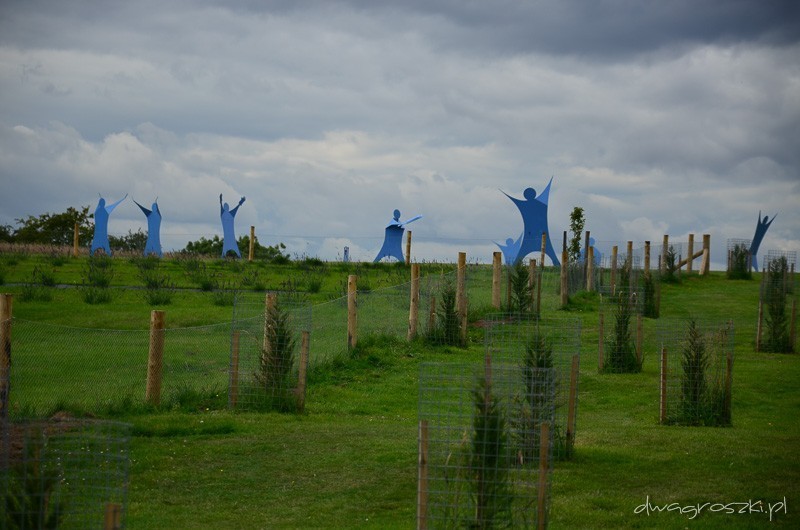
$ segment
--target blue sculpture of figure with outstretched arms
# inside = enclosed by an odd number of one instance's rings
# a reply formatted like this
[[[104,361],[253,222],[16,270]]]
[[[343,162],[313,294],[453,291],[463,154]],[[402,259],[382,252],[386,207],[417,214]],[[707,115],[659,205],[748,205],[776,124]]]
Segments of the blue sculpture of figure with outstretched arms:
[[[156,200],[152,205],[152,209],[148,209],[134,200],[133,202],[137,205],[146,216],[148,223],[148,233],[144,253],[144,257],[153,254],[163,258],[160,240],[160,229],[162,216]]]
[[[512,238],[507,238],[505,244],[505,245],[495,242],[495,244],[499,247],[503,254],[505,263],[507,265],[513,265],[519,252],[524,233],[523,232],[516,241]]]
[[[110,215],[113,211],[127,196],[127,193],[123,198],[113,204],[107,205],[105,199],[101,197],[94,213],[94,232],[89,254],[93,256],[98,249],[103,249],[107,256],[111,255],[108,237],[108,222]]]
[[[398,261],[403,262],[405,261],[402,250],[402,239],[405,225],[406,225],[419,219],[423,216],[417,216],[401,223],[399,219],[401,214],[399,210],[395,209],[393,213],[393,220],[386,226],[385,233],[385,238],[383,244],[374,261],[377,262],[383,258],[388,256],[396,258]]]
[[[224,259],[229,251],[233,251],[241,259],[241,254],[236,241],[234,226],[234,218],[239,208],[245,201],[245,197],[243,196],[236,207],[230,210],[228,203],[223,203],[222,193],[219,197],[220,203],[220,214],[223,231],[223,243],[222,256]]]
[[[589,246],[594,247],[593,256],[594,265],[599,267],[602,263],[602,259],[603,255],[595,246],[595,240],[592,236],[589,239]],[[580,259],[585,262],[586,258],[586,249],[580,249]]]
[[[776,213],[770,221],[768,216],[761,217],[761,211],[759,211],[756,230],[752,240],[749,252],[751,256],[752,264],[753,268],[757,271],[759,270],[757,259],[757,254],[761,243],[767,230],[774,220],[777,215]]]
[[[512,197],[501,190],[518,208],[523,219],[524,231],[522,242],[518,253],[514,262],[521,260],[532,252],[540,250],[542,234],[546,234],[546,252],[555,266],[560,266],[560,262],[557,257],[552,245],[547,218],[549,193],[552,182],[552,177],[544,192],[537,197],[536,192],[533,188],[528,188],[523,191],[524,200]]]

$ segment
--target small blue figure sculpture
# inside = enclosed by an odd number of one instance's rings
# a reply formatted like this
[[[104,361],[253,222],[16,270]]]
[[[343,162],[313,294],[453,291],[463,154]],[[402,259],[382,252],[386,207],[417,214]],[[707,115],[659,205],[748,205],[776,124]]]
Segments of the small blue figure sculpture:
[[[90,249],[90,255],[94,255],[97,249],[103,249],[106,255],[110,256],[111,254],[108,237],[108,222],[111,212],[127,197],[127,193],[122,199],[110,205],[106,205],[105,199],[101,197],[94,213],[95,224],[93,237]]]
[[[749,250],[752,260],[752,265],[757,272],[759,269],[757,259],[757,252],[767,230],[774,220],[777,215],[776,213],[771,220],[766,215],[761,220],[761,211],[759,211],[756,230]]]
[[[237,257],[241,258],[241,254],[236,241],[234,227],[234,218],[238,209],[245,201],[244,195],[235,208],[230,209],[227,202],[223,204],[222,193],[219,197],[220,203],[220,214],[223,231],[223,243],[222,256],[224,259],[229,251],[233,251]]]
[[[499,247],[503,254],[505,263],[507,265],[513,265],[519,252],[524,233],[523,232],[516,241],[512,238],[507,238],[505,244],[505,245],[495,242],[495,244]]]
[[[134,200],[133,202],[140,208],[147,218],[148,224],[148,233],[144,253],[144,257],[155,253],[159,258],[163,257],[161,248],[160,237],[160,228],[162,217],[156,200],[152,205],[152,210],[146,208]]]
[[[548,229],[547,216],[549,193],[552,182],[552,176],[544,192],[537,197],[536,192],[533,188],[528,188],[523,191],[524,200],[512,197],[503,192],[518,208],[523,218],[524,230],[524,236],[518,253],[515,259],[515,263],[521,260],[530,253],[541,249],[541,238],[543,233],[547,235],[546,240],[546,252],[555,266],[561,266],[551,243],[550,233]]]
[[[593,254],[593,260],[595,266],[600,266],[602,262],[602,253],[596,248],[594,248]],[[584,263],[586,259],[585,255],[586,253],[586,249],[581,249],[580,254],[580,258]],[[592,236],[589,239],[589,246],[594,247],[595,245],[595,240]]]
[[[401,213],[399,210],[395,209],[393,213],[393,219],[385,229],[385,238],[382,247],[373,262],[378,262],[384,257],[389,256],[394,257],[401,262],[405,261],[402,251],[402,239],[405,225],[406,225],[419,219],[423,216],[417,216],[404,222],[399,221]]]

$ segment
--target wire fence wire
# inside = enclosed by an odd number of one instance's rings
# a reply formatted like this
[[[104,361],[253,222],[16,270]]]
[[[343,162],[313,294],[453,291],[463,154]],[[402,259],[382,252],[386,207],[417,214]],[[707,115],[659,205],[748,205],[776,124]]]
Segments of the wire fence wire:
[[[146,388],[150,330],[119,330],[78,328],[13,318],[11,329],[12,354],[9,375],[9,416],[17,418],[45,416],[59,410],[77,409],[90,413],[144,401]],[[227,385],[231,326],[230,322],[199,327],[165,329],[162,371],[161,403],[178,403],[189,395],[223,393]]]
[[[555,403],[555,373],[553,368],[524,370],[515,364],[487,363],[483,366],[449,363],[423,363],[420,368],[419,400],[420,452],[418,520],[429,528],[532,528],[547,522],[553,452],[553,422]]]
[[[33,529],[38,528],[87,529],[123,528],[127,501],[127,485],[129,481],[129,446],[131,425],[125,423],[87,419],[55,418],[54,419],[19,422],[3,422],[0,426],[0,492],[3,501],[0,507],[0,529]]]
[[[660,382],[661,386],[660,415],[661,423],[695,426],[726,426],[732,424],[731,409],[732,377],[734,349],[734,330],[732,321],[720,323],[705,321],[690,320],[686,321],[660,321],[655,332],[660,350]]]
[[[581,320],[574,318],[554,318],[548,317],[532,318],[528,315],[508,313],[496,313],[488,316],[485,337],[486,352],[495,364],[517,366],[522,374],[533,368],[552,368],[554,376],[554,418],[552,427],[554,459],[570,459],[573,454],[577,420],[581,338]]]

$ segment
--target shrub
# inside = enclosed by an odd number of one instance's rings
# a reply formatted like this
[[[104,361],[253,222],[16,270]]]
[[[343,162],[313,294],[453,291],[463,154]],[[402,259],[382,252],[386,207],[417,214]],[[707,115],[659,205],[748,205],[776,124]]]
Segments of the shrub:
[[[273,306],[269,306],[266,313],[267,325],[265,331],[266,335],[259,359],[259,364],[257,370],[254,374],[254,379],[267,396],[272,399],[273,408],[283,411],[296,408],[297,403],[293,393],[292,384],[292,372],[296,342],[295,334],[290,321],[289,313],[284,311],[277,303]]]
[[[432,329],[428,329],[428,340],[433,343],[440,344],[460,346],[464,346],[461,335],[460,319],[456,306],[456,287],[450,279],[444,281],[441,288],[439,305],[436,309],[436,317]]]
[[[523,260],[519,260],[510,267],[509,273],[509,277],[511,297],[509,311],[513,313],[526,313],[530,311],[532,307],[532,287],[529,281],[529,275],[528,268],[524,265]]]
[[[101,288],[106,288],[110,286],[114,276],[112,262],[112,258],[103,254],[96,254],[89,257],[83,270],[83,283],[90,286]]]
[[[762,298],[763,302],[767,309],[767,314],[765,320],[766,326],[766,338],[761,349],[768,352],[779,353],[791,353],[794,349],[789,331],[790,324],[786,309],[787,303],[787,287],[785,279],[788,271],[788,264],[785,257],[769,261],[767,268]]]
[[[730,250],[728,258],[729,260],[727,274],[727,279],[744,279],[748,280],[752,279],[752,274],[750,268],[750,263],[751,259],[749,249],[743,244],[737,244]]]

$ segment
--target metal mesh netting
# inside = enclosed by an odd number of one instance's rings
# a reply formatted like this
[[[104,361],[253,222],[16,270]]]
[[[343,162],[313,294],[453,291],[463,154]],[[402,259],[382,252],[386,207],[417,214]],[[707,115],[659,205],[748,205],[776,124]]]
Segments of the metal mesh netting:
[[[567,459],[572,455],[574,444],[577,414],[578,376],[580,362],[581,324],[580,319],[564,318],[522,318],[517,314],[500,313],[487,316],[487,328],[485,336],[486,350],[494,362],[516,366],[522,373],[531,368],[554,368],[554,392],[553,452],[556,459]]]
[[[771,251],[765,261],[759,295],[759,316],[757,328],[756,350],[777,353],[790,353],[795,351],[796,331],[796,324],[793,320],[796,316],[796,275],[792,272],[794,268],[794,252],[788,253],[782,253]]]
[[[15,319],[12,324],[12,369],[10,375],[10,401],[9,414],[13,417],[43,416],[59,408],[77,407],[89,412],[129,401],[136,403],[144,401],[150,336],[150,330],[116,330],[79,328]],[[176,399],[187,392],[223,392],[227,384],[230,337],[230,323],[187,328],[164,329],[162,394],[168,399]]]
[[[65,418],[24,422],[3,422],[0,434],[0,492],[4,501],[0,508],[0,529],[68,528],[123,528],[129,469],[129,444],[131,425],[123,423],[95,420],[78,420]]]
[[[727,271],[728,275],[737,274],[744,276],[750,272],[752,267],[752,259],[750,253],[750,248],[753,240],[748,239],[737,239],[733,238],[727,240]]]
[[[228,390],[228,403],[231,408],[244,409],[269,409],[287,411],[302,409],[305,398],[305,377],[310,349],[310,334],[312,322],[311,307],[296,296],[283,293],[269,293],[259,302],[257,298],[238,296],[235,304]]]
[[[643,342],[642,314],[644,303],[644,297],[638,285],[634,285],[634,291],[629,290],[630,283],[625,282],[625,286],[619,286],[613,291],[609,288],[602,291],[599,305],[598,334],[598,369],[603,372],[612,373],[633,373],[640,372],[643,360]]]
[[[418,517],[430,528],[531,528],[546,522],[549,500],[553,434],[552,425],[555,401],[555,374],[553,368],[522,370],[520,366],[488,362],[484,366],[453,363],[425,363],[421,365],[419,399],[420,437],[420,455]]]
[[[731,424],[731,392],[734,344],[734,331],[732,322],[714,323],[690,320],[659,322],[656,333],[661,355],[661,386],[660,419],[662,423],[670,424],[715,426]]]

